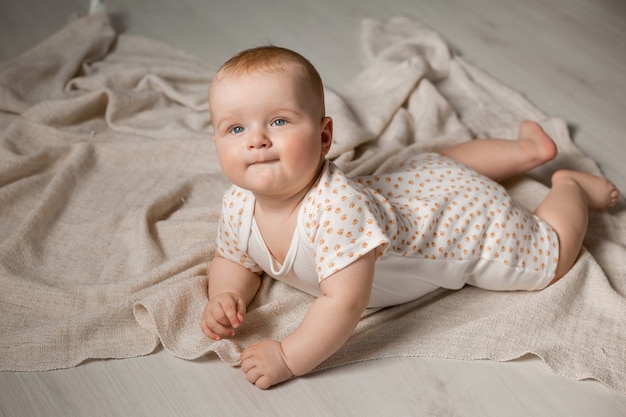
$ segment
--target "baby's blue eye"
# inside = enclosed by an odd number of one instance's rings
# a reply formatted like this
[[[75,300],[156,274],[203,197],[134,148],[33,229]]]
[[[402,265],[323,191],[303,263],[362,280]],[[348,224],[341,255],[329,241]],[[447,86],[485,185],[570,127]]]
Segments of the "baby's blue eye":
[[[237,134],[242,133],[244,130],[245,129],[241,126],[236,126],[231,129],[231,131],[232,133]]]
[[[271,125],[274,126],[284,126],[286,124],[286,120],[282,119],[277,119],[273,121]]]

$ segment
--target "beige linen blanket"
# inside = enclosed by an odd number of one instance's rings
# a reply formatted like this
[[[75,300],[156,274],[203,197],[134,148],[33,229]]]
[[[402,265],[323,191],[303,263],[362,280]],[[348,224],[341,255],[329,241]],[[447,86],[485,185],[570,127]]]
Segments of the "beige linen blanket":
[[[236,339],[213,342],[201,335],[198,322],[206,301],[206,271],[212,255],[222,192],[229,185],[220,173],[211,139],[206,90],[218,62],[208,65],[170,47],[146,38],[115,34],[103,13],[77,19],[35,48],[0,66],[0,370],[30,371],[72,367],[89,358],[125,358],[152,353],[160,343],[173,355],[190,360],[215,351],[223,361],[237,366],[239,352],[249,343],[266,338],[281,339],[297,326],[312,300],[309,296],[266,278]],[[318,369],[371,359],[403,356],[511,360],[530,353],[541,357],[556,374],[575,379],[593,378],[626,395],[626,212],[623,205],[607,213],[593,213],[581,258],[565,279],[541,292],[494,293],[467,287],[459,291],[440,290],[409,304],[366,313],[349,342]],[[412,20],[397,18],[384,22],[366,21],[363,25],[364,70],[349,83],[336,91],[327,90],[328,111],[335,121],[335,139],[331,157],[351,175],[386,171],[413,153],[487,136],[514,137],[521,119],[539,120],[559,145],[560,156],[548,166],[506,184],[519,203],[532,209],[544,194],[551,171],[562,165],[596,173],[597,166],[571,143],[565,121],[546,115],[519,95],[452,52],[439,35]]]

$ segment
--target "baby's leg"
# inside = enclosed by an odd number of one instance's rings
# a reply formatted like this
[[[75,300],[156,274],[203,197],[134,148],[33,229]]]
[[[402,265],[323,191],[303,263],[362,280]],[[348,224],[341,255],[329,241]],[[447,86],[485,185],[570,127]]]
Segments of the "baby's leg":
[[[534,213],[550,224],[559,237],[559,260],[553,282],[561,278],[574,264],[579,254],[587,228],[589,209],[603,209],[611,207],[617,203],[619,196],[619,192],[613,184],[604,178],[581,172],[566,170],[559,170],[552,176],[552,188]]]
[[[529,121],[523,121],[520,126],[517,140],[499,139],[479,139],[466,142],[443,149],[440,153],[453,159],[498,182],[505,180],[516,175],[522,174],[553,159],[557,153],[556,145],[552,140],[537,123]]]

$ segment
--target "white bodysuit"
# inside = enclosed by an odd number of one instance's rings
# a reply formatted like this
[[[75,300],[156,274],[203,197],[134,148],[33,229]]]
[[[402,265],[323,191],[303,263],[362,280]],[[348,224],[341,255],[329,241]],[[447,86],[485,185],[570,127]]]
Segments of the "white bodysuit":
[[[491,290],[533,290],[545,288],[553,279],[558,261],[558,237],[548,224],[524,209],[516,207],[502,186],[449,158],[432,153],[421,155],[399,168],[396,172],[353,179],[346,176],[333,164],[327,161],[323,171],[301,203],[291,245],[283,264],[278,263],[269,252],[254,219],[255,198],[251,192],[233,185],[225,194],[218,236],[217,249],[222,256],[255,272],[263,271],[274,278],[316,296],[321,295],[319,283],[369,251],[376,250],[377,258],[375,274],[369,307],[381,307],[399,304],[416,299],[438,288],[458,289],[468,284]]]

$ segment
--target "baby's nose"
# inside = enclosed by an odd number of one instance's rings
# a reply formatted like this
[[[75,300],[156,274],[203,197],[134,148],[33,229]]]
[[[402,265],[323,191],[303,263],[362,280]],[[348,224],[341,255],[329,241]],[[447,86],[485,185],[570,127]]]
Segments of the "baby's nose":
[[[271,141],[267,135],[263,132],[259,131],[260,132],[253,132],[250,136],[248,143],[248,148],[251,149],[262,148],[266,148],[271,146]]]

